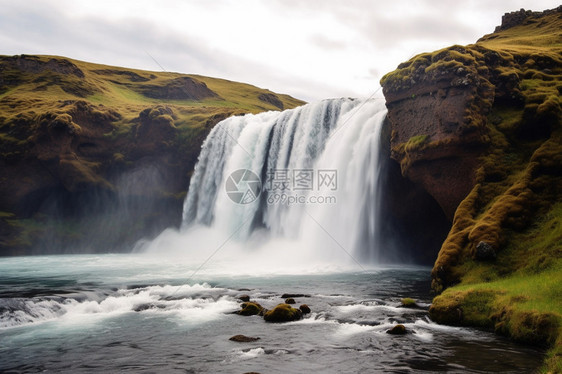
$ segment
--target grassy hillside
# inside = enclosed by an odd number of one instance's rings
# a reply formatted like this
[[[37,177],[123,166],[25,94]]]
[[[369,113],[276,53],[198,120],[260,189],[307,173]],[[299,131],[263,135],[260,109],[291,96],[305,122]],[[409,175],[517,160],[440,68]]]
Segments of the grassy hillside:
[[[400,164],[403,174],[418,177],[437,201],[453,189],[457,180],[468,175],[461,190],[463,199],[456,200],[451,229],[439,252],[432,271],[432,288],[438,294],[429,312],[433,319],[442,323],[483,327],[509,336],[518,341],[551,347],[543,371],[562,373],[562,209],[562,7],[544,12],[519,11],[506,14],[496,31],[467,46],[455,46],[415,56],[381,79],[395,132],[391,138],[393,156]],[[462,170],[457,175],[450,168]]]
[[[121,118],[113,123],[115,133],[124,133],[140,112],[148,107],[163,105],[170,107],[178,117],[173,124],[181,130],[199,126],[207,119],[217,114],[229,114],[254,113],[270,110],[280,110],[302,105],[303,102],[286,95],[280,95],[246,84],[202,76],[163,72],[152,72],[95,64],[54,56],[0,56],[0,114],[2,118],[1,134],[10,140],[6,126],[14,121],[14,117],[26,112],[37,114],[48,112],[66,101],[81,100],[107,111],[114,110]]]
[[[216,123],[229,116],[273,110],[289,109],[303,104],[300,100],[246,84],[208,77],[165,72],[153,72],[95,64],[54,56],[22,56],[0,56],[0,232],[0,254],[42,253],[49,251],[82,246],[87,232],[100,233],[100,247],[113,248],[172,223],[177,224],[180,218],[182,201],[203,140]],[[103,216],[120,217],[104,223]],[[119,210],[128,212],[123,218]],[[89,247],[88,251],[103,249]]]
[[[433,317],[444,322],[482,326],[510,336],[516,340],[551,347],[544,371],[562,372],[562,89],[562,13],[559,9],[541,14],[526,13],[521,22],[504,26],[465,49],[468,56],[475,60],[479,73],[494,86],[495,96],[486,120],[489,148],[482,157],[476,185],[457,210],[451,231],[441,250],[434,268],[434,286],[437,291],[454,284],[435,299],[432,309]],[[491,256],[483,255],[481,243],[486,243],[494,250]]]

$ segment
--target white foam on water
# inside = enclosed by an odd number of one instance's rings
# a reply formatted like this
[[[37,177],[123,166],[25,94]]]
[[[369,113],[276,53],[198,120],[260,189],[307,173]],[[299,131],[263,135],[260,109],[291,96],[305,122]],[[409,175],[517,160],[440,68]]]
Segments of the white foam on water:
[[[258,348],[254,348],[246,350],[240,350],[238,349],[233,351],[231,355],[221,362],[225,364],[233,363],[246,360],[250,360],[266,354],[265,350],[259,346]]]
[[[313,274],[365,270],[357,261],[357,257],[369,253],[371,264],[379,259],[378,246],[378,150],[382,124],[387,113],[383,100],[332,99],[310,104],[287,111],[232,117],[218,123],[211,131],[203,144],[184,204],[182,229],[168,229],[152,241],[138,243],[134,251],[163,258],[189,262],[199,275],[234,274],[244,276],[274,274]],[[232,173],[237,170],[249,170],[262,180],[259,199],[246,204],[234,201],[226,190],[246,185],[241,182],[233,183]],[[279,191],[272,186],[272,179],[277,171],[288,171],[291,190]],[[294,172],[312,172],[310,188],[296,190]],[[288,198],[297,194],[304,202],[290,203]],[[279,194],[287,197],[283,203],[276,200]],[[328,179],[321,176],[322,172],[330,174]]]
[[[201,323],[220,318],[224,313],[237,309],[240,303],[228,296],[222,296],[227,290],[220,288],[214,288],[205,283],[192,285],[174,286],[154,286],[131,289],[121,289],[101,300],[92,300],[78,301],[70,298],[61,301],[53,300],[29,300],[21,301],[15,300],[11,310],[4,311],[0,316],[0,328],[7,328],[48,321],[56,320],[61,323],[70,325],[84,322],[93,323],[98,320],[116,316],[127,313],[166,314],[174,315],[185,321],[192,323]]]
[[[337,331],[335,333],[336,336],[344,338],[347,338],[353,335],[361,334],[370,332],[375,330],[377,328],[373,326],[359,324],[355,323],[339,323]]]
[[[334,308],[339,312],[343,314],[348,314],[362,312],[368,312],[375,313],[378,311],[397,313],[403,312],[403,309],[387,305],[378,305],[356,304],[351,305],[337,306]]]

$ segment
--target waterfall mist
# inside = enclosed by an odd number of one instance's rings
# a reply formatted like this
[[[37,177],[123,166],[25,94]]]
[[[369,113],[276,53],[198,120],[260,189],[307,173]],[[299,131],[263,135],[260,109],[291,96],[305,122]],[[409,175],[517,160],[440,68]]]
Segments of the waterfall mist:
[[[379,234],[385,218],[379,216],[379,147],[381,131],[386,112],[384,101],[377,99],[367,101],[341,98],[323,101],[284,111],[232,117],[217,124],[204,142],[184,204],[181,230],[169,229],[154,240],[137,243],[135,251],[160,255],[183,256],[203,263],[212,257],[213,265],[244,272],[248,269],[268,271],[321,270],[383,263],[395,260],[390,251],[386,251]],[[257,195],[252,193],[258,179]]]
[[[165,176],[156,165],[148,163],[125,171],[115,172],[114,178],[109,178],[113,189],[101,188],[90,188],[71,192],[62,187],[46,191],[34,201],[30,210],[39,212],[32,216],[36,232],[31,230],[30,234],[40,237],[31,254],[123,252],[130,250],[139,237],[154,238],[164,229],[173,225],[175,220],[181,217],[181,211],[171,215],[177,202],[160,194],[165,182]],[[161,213],[167,211],[167,216]]]

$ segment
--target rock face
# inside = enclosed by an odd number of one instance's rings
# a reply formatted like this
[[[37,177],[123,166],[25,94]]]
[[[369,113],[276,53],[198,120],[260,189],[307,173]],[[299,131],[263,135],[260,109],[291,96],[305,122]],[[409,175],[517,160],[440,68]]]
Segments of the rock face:
[[[155,235],[163,229],[180,224],[182,203],[202,143],[210,129],[218,122],[232,115],[295,107],[303,102],[248,85],[199,76],[190,76],[174,73],[160,73],[105,66],[57,57],[20,55],[0,57],[0,255],[67,252],[128,251],[134,242],[142,237]]]
[[[437,294],[429,310],[430,317],[437,323],[485,328],[507,336],[517,341],[550,347],[545,363],[546,371],[558,372],[562,355],[562,316],[559,306],[549,300],[561,292],[562,256],[562,40],[562,5],[556,9],[540,12],[522,10],[506,14],[497,31],[466,47],[454,46],[443,50],[417,56],[383,78],[382,83],[387,100],[392,131],[391,145],[393,158],[400,164],[402,174],[431,195],[449,218],[450,230],[439,251],[432,270],[432,289]]]
[[[491,85],[487,79],[478,72],[478,64],[471,51],[458,45],[434,54],[425,54],[399,66],[398,70],[384,77],[382,81],[384,93],[387,101],[388,117],[392,127],[391,147],[392,157],[400,163],[402,173],[414,182],[420,184],[440,205],[447,217],[451,220],[458,205],[470,191],[475,181],[475,172],[478,166],[477,156],[481,154],[486,144],[486,116],[490,111],[494,93]]]
[[[448,219],[452,227],[440,250],[432,272],[434,290],[438,292],[460,280],[464,273],[464,264],[483,254],[476,249],[479,243],[487,243],[499,257],[502,249],[514,242],[517,235],[538,221],[541,214],[546,214],[560,198],[560,171],[562,167],[561,125],[562,111],[560,102],[562,67],[559,29],[562,25],[562,7],[544,12],[520,11],[504,16],[504,22],[497,32],[483,37],[475,44],[467,46],[453,46],[436,52],[422,54],[398,66],[397,70],[386,75],[381,81],[386,99],[391,130],[391,157],[400,164],[401,173],[435,199]]]

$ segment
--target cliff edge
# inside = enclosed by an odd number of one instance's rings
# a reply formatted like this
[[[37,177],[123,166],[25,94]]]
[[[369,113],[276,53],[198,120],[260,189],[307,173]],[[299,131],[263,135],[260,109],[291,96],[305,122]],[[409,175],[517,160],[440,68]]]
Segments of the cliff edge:
[[[467,46],[454,46],[431,53],[421,54],[400,65],[381,80],[388,107],[388,117],[392,131],[391,142],[392,158],[400,163],[402,174],[427,191],[439,204],[451,223],[451,229],[438,254],[432,272],[432,289],[441,295],[435,298],[430,314],[437,322],[461,325],[475,325],[492,329],[521,341],[554,347],[547,361],[549,370],[561,371],[562,340],[560,330],[562,316],[562,151],[562,7],[544,12],[522,10],[506,14],[501,25],[494,32]]]
[[[89,63],[62,57],[21,55],[17,56],[0,56],[0,207],[0,255],[17,255],[50,253],[116,251],[123,250],[145,235],[153,235],[167,227],[178,225],[181,219],[182,202],[203,141],[212,127],[221,120],[233,115],[290,108],[303,104],[300,100],[246,84],[201,76],[137,70]]]

